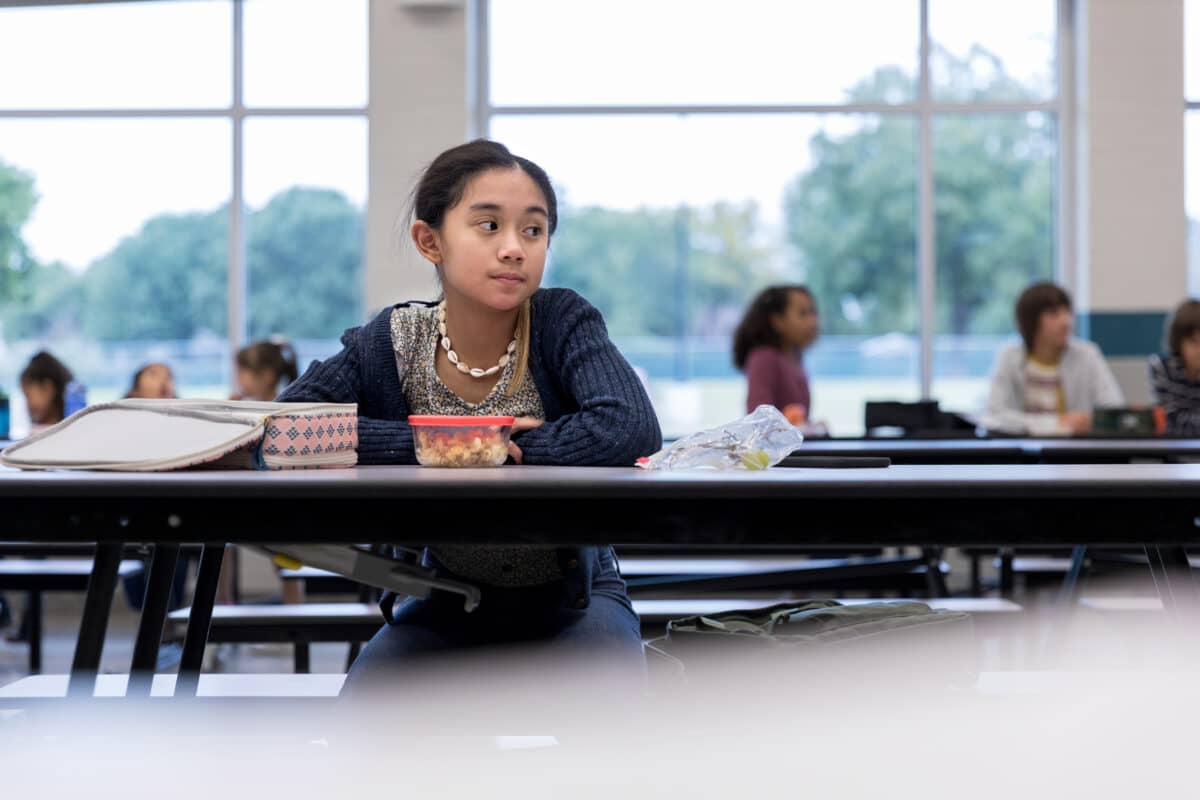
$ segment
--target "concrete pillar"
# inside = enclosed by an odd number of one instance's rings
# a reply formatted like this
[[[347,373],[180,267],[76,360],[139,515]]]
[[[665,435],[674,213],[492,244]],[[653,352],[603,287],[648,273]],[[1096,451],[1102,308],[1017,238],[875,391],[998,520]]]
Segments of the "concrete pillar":
[[[433,267],[418,256],[408,234],[410,195],[423,168],[440,152],[466,140],[471,123],[469,82],[473,77],[474,48],[468,45],[472,3],[457,1],[371,0],[369,157],[371,166],[366,225],[366,281],[364,306],[369,313],[400,300],[432,299],[437,292]]]
[[[1077,0],[1076,79],[1077,270],[1074,285],[1081,335],[1094,340],[1106,354],[1131,403],[1148,402],[1149,392],[1145,355],[1159,350],[1166,314],[1187,295],[1186,217],[1184,207],[1184,63],[1183,0]]]

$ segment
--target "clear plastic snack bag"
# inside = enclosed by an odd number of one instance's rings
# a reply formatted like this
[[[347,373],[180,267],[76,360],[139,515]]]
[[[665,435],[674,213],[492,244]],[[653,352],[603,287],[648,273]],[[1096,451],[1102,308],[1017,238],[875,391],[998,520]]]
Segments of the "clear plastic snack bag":
[[[676,441],[649,457],[638,460],[637,466],[645,469],[662,470],[704,468],[721,470],[736,469],[763,470],[778,463],[803,443],[803,435],[779,410],[769,405],[760,405],[753,412],[738,420],[707,430],[694,433]]]

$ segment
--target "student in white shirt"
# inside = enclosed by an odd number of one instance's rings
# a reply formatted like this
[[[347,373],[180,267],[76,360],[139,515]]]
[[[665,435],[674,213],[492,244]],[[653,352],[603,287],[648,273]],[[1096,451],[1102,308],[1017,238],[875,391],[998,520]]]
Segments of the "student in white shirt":
[[[1016,322],[1023,341],[1000,352],[994,369],[984,423],[988,429],[1005,433],[1043,435],[1078,435],[1091,431],[1093,409],[1125,405],[1121,390],[1097,345],[1073,337],[1074,321],[1070,297],[1063,288],[1045,281],[1028,287],[1018,299],[1015,310]]]

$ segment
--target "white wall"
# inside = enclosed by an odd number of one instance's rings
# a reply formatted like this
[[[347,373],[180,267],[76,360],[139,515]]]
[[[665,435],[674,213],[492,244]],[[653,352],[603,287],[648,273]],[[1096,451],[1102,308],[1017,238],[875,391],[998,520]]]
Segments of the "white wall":
[[[1079,311],[1092,314],[1168,312],[1187,294],[1187,251],[1184,200],[1184,79],[1183,0],[1077,0],[1076,122],[1077,226],[1077,270],[1074,283]],[[1144,357],[1110,358],[1110,362],[1131,403],[1150,401]]]
[[[472,53],[468,52],[467,28],[471,10],[468,3],[420,6],[398,0],[371,0],[369,153],[370,165],[366,227],[366,270],[365,307],[369,312],[399,300],[432,298],[437,290],[432,267],[417,255],[408,236],[407,209],[410,193],[424,166],[441,151],[466,140],[469,126],[468,80],[471,76]]]
[[[1096,311],[1166,310],[1186,295],[1186,222],[1184,209],[1183,0],[1080,0],[1077,20],[1080,32],[1077,107],[1079,197],[1079,257],[1081,308]]]

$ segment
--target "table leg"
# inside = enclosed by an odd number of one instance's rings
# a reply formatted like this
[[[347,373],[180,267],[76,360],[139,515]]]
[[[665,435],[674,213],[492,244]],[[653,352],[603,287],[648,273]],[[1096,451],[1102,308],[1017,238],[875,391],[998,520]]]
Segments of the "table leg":
[[[1065,644],[1075,622],[1083,572],[1087,562],[1087,546],[1075,546],[1072,550],[1071,564],[1060,586],[1054,609],[1054,615],[1048,623],[1041,642],[1042,659],[1048,669],[1055,669]]]
[[[349,672],[359,654],[361,647],[361,642],[354,642],[350,643],[345,667],[345,671]]]
[[[1000,563],[998,581],[1000,593],[1002,597],[1008,598],[1013,595],[1015,587],[1015,580],[1013,568],[1013,559],[1014,555],[1013,548],[1001,548],[998,552]]]
[[[1162,602],[1164,612],[1174,621],[1181,621],[1181,617],[1193,617],[1200,608],[1200,599],[1185,548],[1181,546],[1146,546],[1145,550],[1148,558],[1151,575]]]
[[[938,547],[922,548],[922,559],[925,565],[925,579],[927,596],[933,598],[949,596],[949,591],[941,571],[942,549]]]
[[[195,697],[204,653],[209,631],[225,546],[223,542],[203,544],[196,583],[175,691],[175,697]]]
[[[114,594],[117,582],[124,543],[102,542],[97,545],[91,575],[89,581],[68,687],[68,697],[89,697],[93,695]]]
[[[298,641],[294,643],[294,672],[298,674],[306,674],[311,671],[310,664],[310,644],[306,641]]]
[[[229,576],[230,594],[230,599],[233,604],[238,605],[241,603],[240,585],[240,571],[241,549],[237,547],[229,548],[230,556],[231,575]]]
[[[1086,565],[1087,553],[1087,546],[1075,546],[1072,550],[1072,561],[1060,587],[1058,602],[1058,609],[1061,614],[1070,615],[1073,611],[1080,594],[1080,579]]]
[[[149,696],[157,663],[159,649],[170,602],[171,589],[178,563],[180,545],[176,543],[158,543],[154,548],[149,567],[144,600],[132,660],[127,696]]]
[[[42,593],[39,591],[31,591],[28,595],[28,600],[25,613],[29,621],[29,666],[31,674],[40,674],[42,667],[43,610]]]

